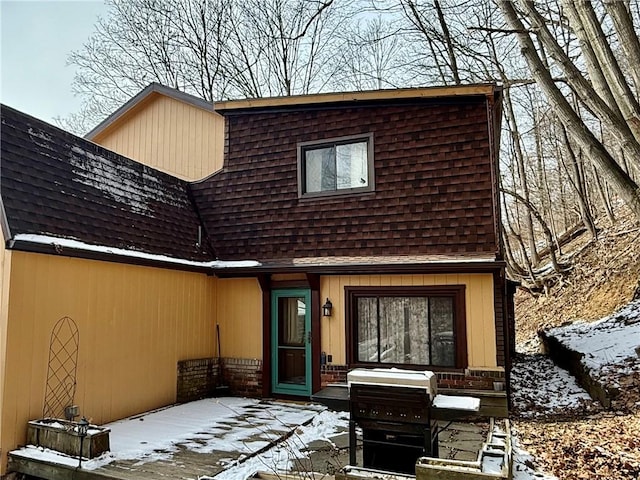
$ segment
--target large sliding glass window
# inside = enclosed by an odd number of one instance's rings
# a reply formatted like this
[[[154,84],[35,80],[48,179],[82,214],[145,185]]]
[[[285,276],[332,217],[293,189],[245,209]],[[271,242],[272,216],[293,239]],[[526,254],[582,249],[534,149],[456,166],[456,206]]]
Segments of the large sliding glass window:
[[[347,288],[349,319],[352,348],[351,364],[372,364],[409,365],[461,368],[466,361],[466,340],[464,322],[464,287],[460,286],[447,287],[393,288]]]

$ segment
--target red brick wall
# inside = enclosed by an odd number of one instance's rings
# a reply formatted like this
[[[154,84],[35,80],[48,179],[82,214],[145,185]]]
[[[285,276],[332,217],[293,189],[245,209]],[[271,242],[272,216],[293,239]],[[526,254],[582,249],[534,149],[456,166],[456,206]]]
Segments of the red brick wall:
[[[224,384],[230,388],[230,392],[234,395],[253,397],[262,397],[262,361],[257,359],[247,359],[223,358],[221,367]]]
[[[341,383],[343,384],[346,383],[346,375],[349,369],[346,365],[336,365],[328,364],[321,366],[321,385],[323,388],[330,384]]]
[[[182,403],[213,396],[219,379],[219,367],[217,358],[205,358],[201,359],[193,359],[178,362],[177,383],[177,402]]]
[[[505,375],[503,371],[499,371],[489,370],[485,371],[481,370],[466,370],[462,373],[436,372],[437,378],[438,389],[448,389],[446,388],[459,389],[490,390],[494,389],[493,382],[505,382]]]
[[[503,371],[487,370],[475,370],[467,369],[463,372],[436,372],[438,389],[461,389],[494,390],[493,382],[505,382],[505,375]],[[324,365],[321,369],[321,383],[323,388],[332,383],[346,383],[346,376],[349,369],[346,365]]]

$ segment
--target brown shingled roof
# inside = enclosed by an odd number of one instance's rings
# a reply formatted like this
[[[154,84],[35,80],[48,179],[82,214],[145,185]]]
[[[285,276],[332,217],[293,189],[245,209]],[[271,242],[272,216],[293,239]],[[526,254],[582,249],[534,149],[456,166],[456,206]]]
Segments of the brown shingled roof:
[[[1,198],[5,213],[7,242],[19,234],[35,234],[74,239],[87,243],[184,259],[204,261],[214,259],[211,253],[197,247],[199,220],[189,195],[188,183],[122,156],[6,106],[2,106],[1,151]]]

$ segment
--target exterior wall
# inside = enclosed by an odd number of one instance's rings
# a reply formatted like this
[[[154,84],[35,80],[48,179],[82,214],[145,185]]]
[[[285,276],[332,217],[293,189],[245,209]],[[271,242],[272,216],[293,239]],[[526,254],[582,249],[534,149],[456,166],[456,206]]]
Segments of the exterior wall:
[[[10,423],[5,422],[3,414],[5,407],[5,396],[7,353],[8,298],[9,294],[12,252],[5,249],[5,242],[2,233],[0,229],[0,333],[0,477],[5,473],[6,457],[6,447],[4,443],[4,436],[3,432],[10,428]],[[26,421],[24,427],[26,433]]]
[[[186,180],[199,180],[222,168],[224,140],[224,118],[212,111],[208,111],[166,96],[155,93],[108,128],[94,137],[93,141],[115,152]]]
[[[75,402],[80,408],[80,413],[95,423],[100,424],[176,402],[177,364],[180,360],[213,357],[215,352],[215,279],[202,274],[14,251],[11,256],[11,285],[6,323],[0,323],[6,331],[6,357],[2,363],[4,370],[2,397],[0,447],[2,451],[1,468],[5,468],[7,451],[25,442],[27,421],[42,417],[46,382],[51,331],[55,323],[64,316],[70,317],[77,323],[79,331],[79,350]]]
[[[326,276],[321,278],[321,297],[323,301],[328,297],[333,302],[333,317],[321,317],[322,351],[333,356],[333,364],[340,365],[346,364],[345,325],[345,286],[416,286],[466,284],[466,312],[467,346],[469,369],[478,369],[497,366],[495,317],[492,274],[450,274],[444,275],[432,274],[418,275],[365,275],[343,276]]]
[[[262,359],[262,292],[258,282],[255,278],[237,279],[217,279],[216,285],[215,316],[219,325],[221,350],[218,354],[225,359]]]
[[[499,249],[494,218],[497,199],[492,176],[494,168],[491,149],[490,117],[485,96],[435,101],[415,101],[411,103],[302,107],[276,111],[262,110],[226,113],[225,169],[202,182],[192,185],[193,193],[218,256],[223,260],[244,259],[268,260],[307,257],[449,254],[495,256]],[[298,198],[298,143],[345,136],[373,134],[375,192],[316,198]]]

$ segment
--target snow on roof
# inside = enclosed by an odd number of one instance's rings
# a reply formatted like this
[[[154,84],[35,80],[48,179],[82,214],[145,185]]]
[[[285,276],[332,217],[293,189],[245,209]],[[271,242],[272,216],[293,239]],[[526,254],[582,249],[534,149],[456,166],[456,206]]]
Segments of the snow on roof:
[[[14,240],[47,245],[58,246],[71,249],[127,257],[180,265],[208,268],[236,268],[260,266],[259,262],[250,260],[242,261],[219,261],[221,260],[202,262],[182,259],[132,250],[89,244],[73,239],[34,234],[19,234],[14,236]]]
[[[71,148],[69,160],[73,168],[73,172],[76,176],[72,181],[96,188],[105,193],[116,202],[129,208],[135,213],[144,214],[153,216],[153,211],[149,206],[149,202],[159,202],[177,207],[181,207],[182,199],[175,198],[175,192],[167,191],[157,177],[158,172],[149,168],[143,169],[141,173],[133,165],[123,164],[99,154],[94,154],[76,145]]]

